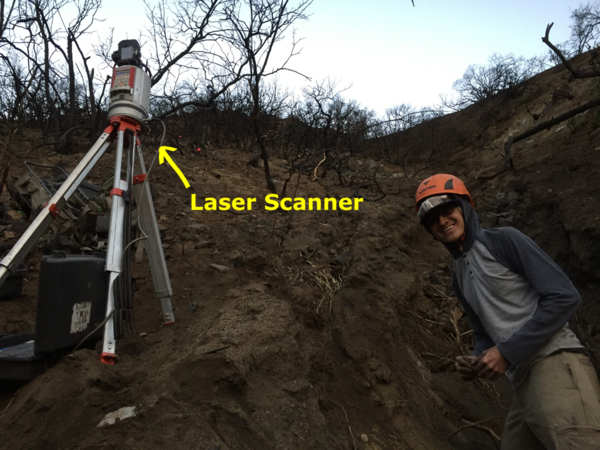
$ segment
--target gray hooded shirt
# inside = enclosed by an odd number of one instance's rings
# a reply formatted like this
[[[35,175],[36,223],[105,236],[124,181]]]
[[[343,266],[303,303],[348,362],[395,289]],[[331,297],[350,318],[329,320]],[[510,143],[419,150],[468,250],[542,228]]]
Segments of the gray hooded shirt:
[[[583,347],[572,331],[568,327],[568,321],[581,302],[581,297],[566,275],[551,258],[540,249],[532,240],[514,228],[483,229],[479,224],[476,214],[469,203],[461,201],[466,232],[462,253],[453,245],[445,245],[454,258],[454,271],[453,288],[473,328],[476,340],[472,355],[478,355],[494,345],[511,364],[506,374],[513,387],[519,386],[534,363],[555,352],[564,349],[574,350]]]

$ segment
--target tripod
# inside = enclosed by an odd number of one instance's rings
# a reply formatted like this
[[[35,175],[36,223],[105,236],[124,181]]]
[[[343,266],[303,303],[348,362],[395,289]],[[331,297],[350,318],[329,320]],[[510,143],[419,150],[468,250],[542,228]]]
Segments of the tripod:
[[[172,291],[145,166],[139,136],[141,132],[141,122],[135,118],[117,115],[112,115],[109,120],[110,124],[58,190],[45,206],[9,253],[0,263],[0,285],[10,275],[59,213],[69,199],[112,142],[117,141],[113,188],[111,192],[112,202],[108,244],[105,270],[109,272],[109,281],[105,323],[101,361],[112,366],[116,359],[116,336],[120,334],[123,320],[133,320],[126,311],[132,311],[131,294],[126,287],[124,295],[119,295],[119,285],[131,287],[128,278],[128,247],[127,236],[130,225],[129,209],[131,200],[135,199],[138,206],[138,220],[148,240],[145,246],[151,270],[155,293],[161,301],[164,323],[169,324],[174,322],[171,300]],[[124,151],[126,145],[126,179],[121,179]],[[116,308],[116,303],[121,303],[121,308]],[[114,313],[125,310],[124,314]],[[119,277],[126,275],[125,279]]]

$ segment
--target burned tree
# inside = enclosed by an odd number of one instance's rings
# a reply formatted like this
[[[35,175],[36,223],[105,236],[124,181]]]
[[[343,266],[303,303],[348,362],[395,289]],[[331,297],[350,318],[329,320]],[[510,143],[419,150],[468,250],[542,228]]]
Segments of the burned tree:
[[[571,36],[567,44],[570,48],[571,52],[575,55],[581,54],[598,46],[600,42],[600,2],[596,1],[595,2],[580,6],[572,12],[571,17],[573,21],[571,28]]]
[[[307,19],[306,11],[313,0],[301,0],[297,5],[290,5],[289,0],[277,0],[267,1],[244,0],[239,3],[229,5],[226,9],[227,22],[231,27],[227,37],[229,43],[247,64],[244,70],[244,78],[248,84],[253,104],[252,111],[252,119],[255,138],[260,150],[258,157],[263,160],[267,187],[271,192],[276,193],[276,188],[271,178],[268,161],[269,157],[263,134],[261,120],[265,107],[261,93],[265,78],[285,70],[296,72],[287,67],[291,58],[298,54],[298,41],[292,31],[291,48],[281,63],[273,62],[276,57],[273,53],[276,44],[285,38],[285,34],[297,20]]]
[[[146,3],[147,13],[150,23],[147,32],[149,43],[147,47],[150,52],[149,65],[155,69],[151,81],[154,88],[153,99],[158,117],[164,117],[186,108],[201,107],[208,107],[222,94],[242,79],[242,72],[247,62],[235,57],[224,47],[226,10],[238,0],[202,0],[198,1],[178,0],[173,4],[162,0],[155,4]]]
[[[502,91],[513,89],[545,68],[545,60],[539,57],[525,58],[511,54],[505,55],[494,53],[489,59],[487,65],[470,65],[461,78],[454,82],[453,88],[458,94],[458,99],[453,101],[442,98],[444,105],[452,110],[458,110],[493,96]]]
[[[14,80],[17,66],[21,68],[21,72],[27,73],[27,88],[23,89],[24,83],[15,82],[15,101],[20,104],[24,102],[40,123],[48,120],[52,130],[50,134],[52,142],[60,151],[64,146],[58,145],[65,136],[65,130],[71,130],[75,125],[75,117],[79,116],[85,100],[85,92],[94,92],[86,87],[86,80],[78,78],[74,46],[78,46],[78,41],[96,21],[95,15],[100,7],[100,0],[84,0],[73,2],[62,0],[41,1],[34,0],[11,5],[7,12],[3,1],[0,7],[3,11],[0,42],[3,51],[0,57],[13,75]],[[64,7],[69,3],[73,7],[70,14],[64,12]],[[85,56],[80,52],[81,58],[85,61]],[[14,63],[8,64],[12,57]]]

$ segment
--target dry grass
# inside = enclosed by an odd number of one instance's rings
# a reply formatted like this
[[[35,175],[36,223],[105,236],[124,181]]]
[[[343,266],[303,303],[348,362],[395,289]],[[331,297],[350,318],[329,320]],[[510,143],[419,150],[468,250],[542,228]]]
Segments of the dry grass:
[[[331,317],[335,297],[342,285],[343,276],[336,277],[327,272],[327,270],[323,269],[311,274],[317,286],[323,293],[323,295],[316,308],[316,312],[327,318]]]

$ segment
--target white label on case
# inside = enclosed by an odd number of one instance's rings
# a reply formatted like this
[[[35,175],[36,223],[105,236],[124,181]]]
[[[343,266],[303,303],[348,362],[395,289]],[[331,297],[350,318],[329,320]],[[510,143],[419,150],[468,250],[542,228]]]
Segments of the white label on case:
[[[73,311],[72,318],[70,334],[78,333],[85,330],[88,326],[90,322],[91,312],[91,302],[84,302],[80,303],[75,303],[73,306]]]

